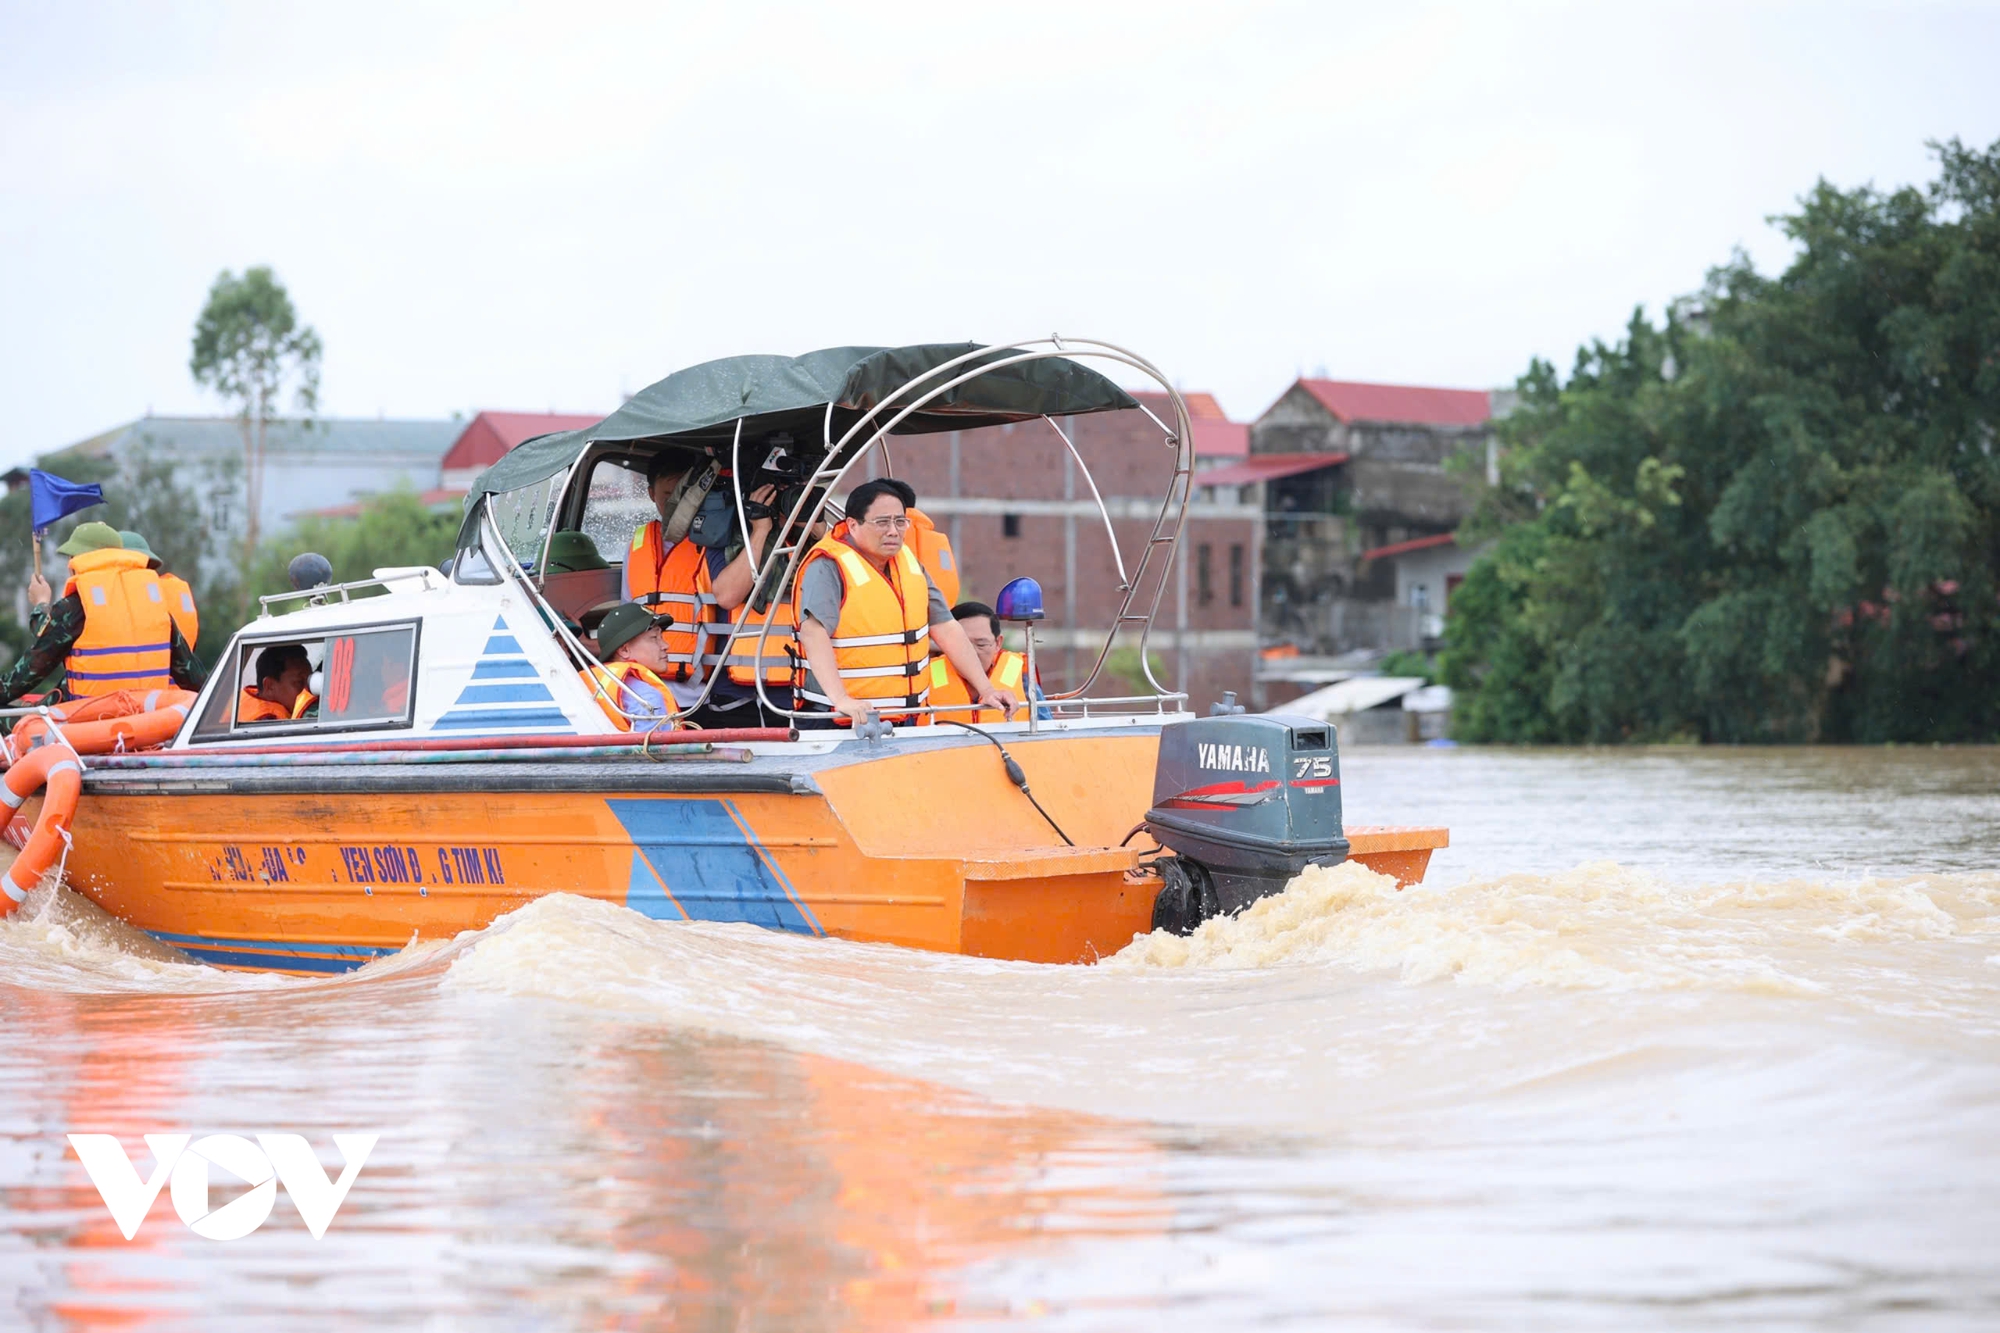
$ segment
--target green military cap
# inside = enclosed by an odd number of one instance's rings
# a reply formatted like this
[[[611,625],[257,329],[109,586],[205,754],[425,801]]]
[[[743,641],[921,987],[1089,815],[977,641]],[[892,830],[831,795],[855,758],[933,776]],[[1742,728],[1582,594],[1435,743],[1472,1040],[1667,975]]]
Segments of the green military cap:
[[[627,602],[617,606],[607,613],[597,627],[597,639],[601,657],[608,660],[623,646],[649,629],[667,627],[673,623],[671,615],[657,614],[636,602]]]
[[[559,530],[551,536],[546,572],[555,573],[607,569],[608,565],[587,533],[577,530]]]
[[[87,522],[78,526],[70,538],[57,548],[58,554],[65,556],[76,556],[103,549],[122,549],[123,545],[119,532],[104,522]]]
[[[162,568],[162,561],[152,549],[143,535],[133,530],[120,530],[119,535],[124,549],[142,552],[148,556],[150,567],[156,570]]]

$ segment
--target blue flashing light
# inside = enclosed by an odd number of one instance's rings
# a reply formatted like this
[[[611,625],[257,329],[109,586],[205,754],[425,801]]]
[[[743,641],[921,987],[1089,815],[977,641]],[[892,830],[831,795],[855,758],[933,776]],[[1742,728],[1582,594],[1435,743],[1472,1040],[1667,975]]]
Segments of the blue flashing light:
[[[1043,591],[1038,581],[1030,577],[1019,577],[1008,582],[1000,591],[995,602],[995,612],[1001,620],[1011,622],[1032,622],[1045,618]]]

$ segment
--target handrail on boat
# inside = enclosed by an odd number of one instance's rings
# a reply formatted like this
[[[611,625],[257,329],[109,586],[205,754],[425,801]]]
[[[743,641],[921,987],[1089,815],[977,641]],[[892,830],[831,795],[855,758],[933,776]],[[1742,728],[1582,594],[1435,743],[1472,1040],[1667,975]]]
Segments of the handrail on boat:
[[[431,591],[431,577],[440,575],[440,571],[430,567],[412,566],[395,571],[390,577],[374,577],[335,584],[325,584],[259,596],[260,619],[272,616],[271,606],[279,602],[304,599],[311,605],[323,605],[336,594],[343,604],[351,600],[350,593],[356,590],[374,587],[390,588],[394,584],[408,578],[422,578],[425,591]]]
[[[1122,627],[1134,620],[1144,621],[1138,643],[1140,670],[1158,698],[1175,694],[1154,678],[1146,648],[1184,528],[1192,489],[1192,425],[1184,398],[1160,369],[1128,349],[1103,341],[1052,336],[974,349],[919,374],[865,413],[835,442],[830,439],[831,412],[826,419],[825,461],[811,477],[753,576],[753,588],[762,586],[775,560],[785,558],[780,587],[796,576],[812,521],[805,511],[815,489],[823,494],[814,511],[824,507],[834,488],[872,448],[883,445],[896,426],[940,396],[989,372],[1032,361],[1058,358],[1107,360],[1136,369],[1153,379],[1170,397],[1178,428],[1169,431],[1149,409],[1139,406],[1164,431],[1168,445],[1177,449],[1176,466],[1136,575],[1125,579],[1124,598],[1089,673],[1078,687],[1043,700],[1050,703],[1081,698],[1101,673]],[[869,423],[919,385],[998,352],[999,357],[933,386],[902,407],[838,467],[832,464]],[[1131,614],[1157,550],[1167,547],[1150,605],[1142,617]],[[1122,579],[1125,574],[1110,516],[1087,465],[1077,456],[1112,540]],[[755,681],[759,700],[774,713],[795,718],[811,714],[770,704],[761,675]],[[772,626],[767,619],[759,628],[756,656],[761,660]],[[912,714],[933,710],[924,708],[896,710]],[[797,537],[788,547],[782,539],[796,532]],[[1074,455],[1074,445],[1056,428]]]
[[[1161,429],[1165,443],[1176,451],[1175,467],[1136,571],[1128,572],[1112,517],[1090,470],[1073,441],[1051,417],[1044,416],[1082,472],[1103,522],[1124,596],[1084,681],[1069,691],[1021,701],[1032,729],[1038,706],[1068,713],[1074,705],[1087,717],[1092,706],[1185,703],[1188,694],[1170,690],[1154,677],[1147,644],[1178,555],[1193,487],[1192,426],[1184,398],[1158,366],[1126,348],[1106,341],[1049,336],[975,348],[918,374],[859,417],[836,442],[831,437],[832,407],[829,403],[823,426],[824,456],[767,547],[752,564],[752,597],[770,585],[770,576],[782,566],[779,589],[796,577],[813,521],[840,508],[832,492],[862,458],[878,447],[888,459],[887,437],[898,425],[939,397],[990,372],[1043,359],[1107,360],[1139,371],[1166,391],[1176,424],[1171,428],[1142,403],[1138,407]],[[598,663],[545,600],[499,530],[490,495],[482,496],[481,545],[498,547],[507,573],[541,606],[556,636],[582,666]],[[1121,630],[1135,622],[1141,623],[1138,645],[1139,670],[1154,694],[1090,700],[1087,692],[1100,676]],[[731,479],[740,530],[748,533],[740,468],[741,418],[731,440]],[[547,491],[551,514],[591,451],[585,450]],[[775,706],[760,671],[754,683],[759,702],[773,714],[796,719],[816,714]],[[709,671],[697,700],[677,711],[683,715],[704,706],[727,667],[719,664]],[[594,697],[619,715],[634,720],[589,673]],[[758,624],[755,657],[762,660],[775,625],[767,618]],[[720,642],[724,660],[744,626],[737,624],[719,641],[701,634],[702,656],[710,641]],[[913,716],[963,709],[963,705],[927,705],[895,711]],[[1164,548],[1144,613],[1133,611]],[[884,415],[893,410],[851,454],[848,447]],[[554,527],[552,518],[538,535],[545,551]],[[961,372],[967,362],[984,362]]]

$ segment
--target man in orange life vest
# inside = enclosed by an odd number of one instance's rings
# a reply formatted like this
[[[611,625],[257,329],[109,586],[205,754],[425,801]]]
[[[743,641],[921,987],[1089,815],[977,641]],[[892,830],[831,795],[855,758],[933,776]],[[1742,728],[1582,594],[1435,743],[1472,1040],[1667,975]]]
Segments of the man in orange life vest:
[[[673,724],[676,714],[666,676],[669,669],[668,652],[663,633],[672,623],[670,616],[658,615],[638,603],[628,602],[613,608],[598,625],[596,637],[605,664],[579,673],[603,711],[621,731],[630,731],[635,723],[647,728]]]
[[[976,652],[990,682],[1025,699],[1031,692],[1031,684],[1025,682],[1026,661],[1023,654],[1004,649],[998,615],[984,603],[969,601],[952,607],[952,614]],[[929,703],[935,707],[971,702],[969,687],[943,656],[934,656],[930,662],[931,680]],[[940,721],[994,722],[1007,720],[998,710],[969,708],[932,715]]]
[[[801,721],[800,725],[830,726],[862,721],[875,710],[894,720],[902,709],[924,705],[929,691],[929,641],[935,641],[982,706],[1010,714],[1017,697],[990,681],[972,646],[913,550],[904,543],[916,494],[905,482],[886,478],[861,483],[848,496],[845,519],[811,549],[801,567],[794,600],[799,612],[798,640],[810,669],[801,692],[801,708],[828,714],[821,722]]]
[[[167,600],[168,612],[191,648],[198,646],[198,614],[189,583],[177,575],[165,570],[161,559],[156,555],[143,535],[133,530],[121,530],[119,535],[124,549],[142,552],[148,557],[149,566],[156,574]]]
[[[255,665],[256,684],[240,691],[237,717],[239,723],[300,720],[319,702],[309,688],[312,666],[306,650],[301,644],[280,644],[266,648],[258,654]]]
[[[101,521],[81,524],[57,552],[70,558],[70,581],[63,596],[50,605],[32,644],[0,679],[0,707],[14,702],[61,666],[66,672],[64,688],[68,697],[90,697],[126,690],[148,691],[170,687],[199,690],[206,676],[169,613],[166,595],[143,552],[124,550],[117,531]],[[45,597],[48,587],[42,582],[37,589]]]
[[[662,451],[648,463],[648,486],[660,519],[647,522],[636,531],[624,567],[625,598],[648,605],[671,618],[663,634],[668,660],[662,674],[678,709],[690,706],[701,696],[709,675],[723,669],[732,616],[750,599],[754,566],[774,525],[769,505],[776,497],[775,486],[760,486],[745,497],[751,518],[748,539],[733,550],[728,542],[703,547],[684,533],[690,519],[708,495],[729,496],[730,480],[704,468],[691,472],[686,454]],[[705,727],[756,726],[764,722],[750,669],[732,666],[709,692],[707,704],[689,720]],[[789,705],[789,675],[772,697],[781,706]],[[677,539],[669,545],[664,537],[668,522],[676,518]],[[752,638],[743,645],[744,652],[754,652]],[[775,652],[776,637],[767,640],[767,648]]]

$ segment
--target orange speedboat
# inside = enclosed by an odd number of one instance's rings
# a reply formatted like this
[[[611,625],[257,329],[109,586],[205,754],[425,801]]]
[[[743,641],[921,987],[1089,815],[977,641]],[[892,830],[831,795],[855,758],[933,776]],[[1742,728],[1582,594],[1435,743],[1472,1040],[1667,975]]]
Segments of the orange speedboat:
[[[527,441],[479,479],[450,568],[380,569],[372,580],[265,599],[264,614],[238,633],[172,742],[159,750],[84,756],[67,881],[113,915],[210,964],[302,972],[345,971],[411,943],[476,928],[538,896],[564,891],[612,901],[657,918],[725,921],[1008,959],[1089,963],[1157,926],[1182,930],[1278,888],[1303,865],[1355,858],[1411,884],[1420,878],[1444,830],[1343,828],[1334,731],[1306,718],[1190,714],[1185,696],[1153,681],[1143,696],[1091,693],[1114,643],[1144,645],[1186,513],[1193,435],[1180,394],[1144,360],[1106,343],[1042,340],[1012,345],[835,349],[798,358],[744,357],[697,366],[654,384],[596,427]],[[830,731],[619,729],[582,676],[595,619],[619,599],[619,567],[551,570],[548,555],[556,532],[585,532],[613,552],[652,511],[643,481],[650,456],[670,448],[713,459],[737,505],[764,479],[782,483],[784,516],[757,572],[760,589],[789,586],[812,524],[859,461],[887,437],[1138,406],[1084,360],[1107,360],[1152,376],[1171,397],[1175,466],[1148,543],[1127,568],[1125,605],[1087,680],[1003,722],[972,728],[918,723]],[[303,645],[313,664],[317,711],[294,721],[239,723],[235,702],[258,654],[273,645]],[[1021,586],[1003,604],[1033,657],[1039,590]]]

